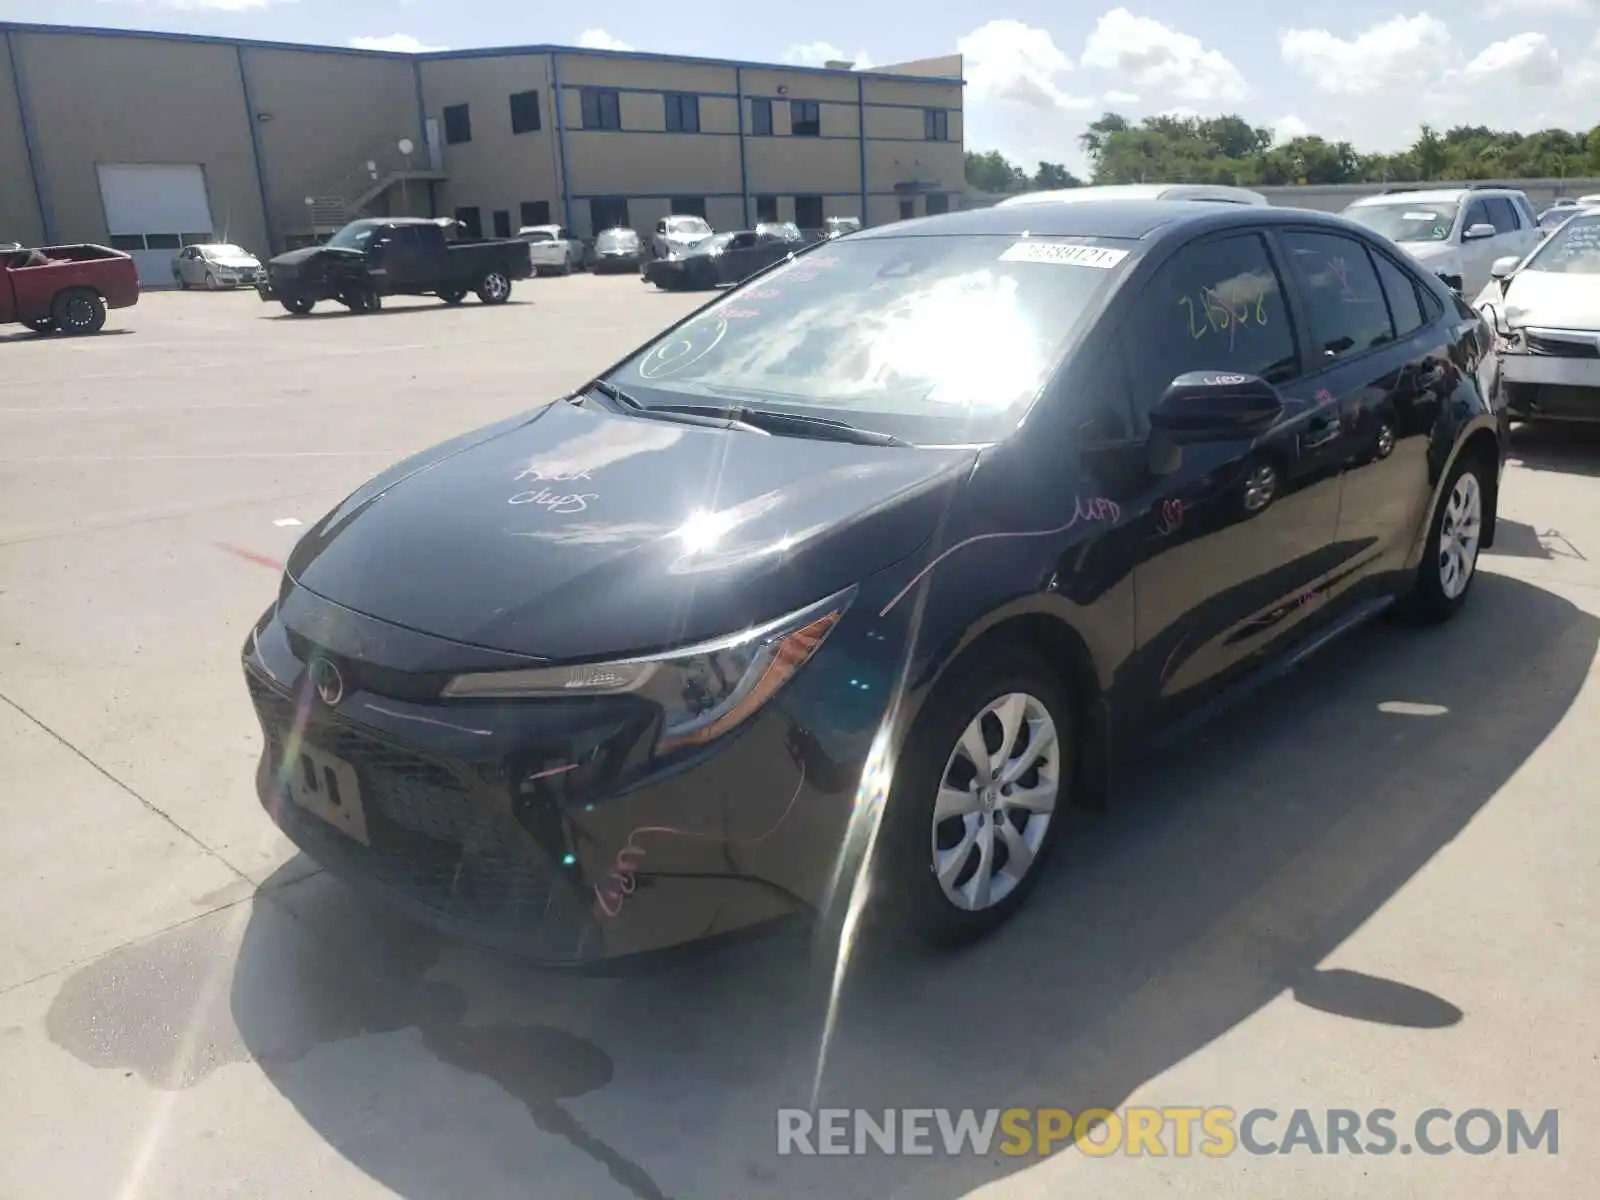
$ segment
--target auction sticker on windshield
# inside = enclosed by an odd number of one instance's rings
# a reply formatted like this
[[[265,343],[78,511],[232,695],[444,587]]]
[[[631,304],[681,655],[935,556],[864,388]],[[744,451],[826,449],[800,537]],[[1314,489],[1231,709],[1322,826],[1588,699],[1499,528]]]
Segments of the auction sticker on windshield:
[[[1000,255],[1000,261],[1044,263],[1056,265],[1069,265],[1102,269],[1113,269],[1129,255],[1127,251],[1076,244],[1028,240],[1015,243]]]

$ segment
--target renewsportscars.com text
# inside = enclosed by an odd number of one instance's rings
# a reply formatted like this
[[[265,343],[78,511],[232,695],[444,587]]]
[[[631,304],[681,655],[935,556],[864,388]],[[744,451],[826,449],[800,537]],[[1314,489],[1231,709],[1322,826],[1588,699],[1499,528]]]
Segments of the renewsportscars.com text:
[[[1259,1156],[1300,1154],[1405,1155],[1559,1153],[1559,1110],[1428,1109],[1408,1118],[1390,1109],[1249,1109],[1170,1106],[1072,1111],[1052,1108],[867,1110],[863,1109],[779,1109],[777,1127],[779,1155],[813,1155],[1047,1155],[1076,1144],[1078,1152],[1094,1157],[1224,1157],[1240,1153]]]

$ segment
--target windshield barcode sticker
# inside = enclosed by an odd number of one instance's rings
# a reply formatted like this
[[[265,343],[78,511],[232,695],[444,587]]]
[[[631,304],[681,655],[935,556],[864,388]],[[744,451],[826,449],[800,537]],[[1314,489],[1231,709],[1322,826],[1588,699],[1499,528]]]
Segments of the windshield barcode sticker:
[[[1027,240],[1014,243],[1000,257],[1000,261],[1044,263],[1056,265],[1069,265],[1102,269],[1113,269],[1129,255],[1127,251],[1067,243]]]

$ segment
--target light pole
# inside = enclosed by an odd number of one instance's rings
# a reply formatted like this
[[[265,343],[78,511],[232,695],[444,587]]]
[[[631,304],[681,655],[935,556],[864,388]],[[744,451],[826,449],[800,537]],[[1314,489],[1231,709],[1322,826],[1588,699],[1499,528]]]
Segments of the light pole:
[[[407,216],[411,216],[409,202],[409,184],[410,158],[415,149],[415,144],[408,138],[401,138],[396,146],[404,160],[404,171],[402,178],[403,205]]]

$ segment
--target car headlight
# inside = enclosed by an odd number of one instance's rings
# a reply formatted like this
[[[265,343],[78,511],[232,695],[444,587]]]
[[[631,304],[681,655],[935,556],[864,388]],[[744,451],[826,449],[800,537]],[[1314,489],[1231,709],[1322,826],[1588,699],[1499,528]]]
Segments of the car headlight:
[[[845,612],[854,593],[852,588],[777,620],[742,633],[656,655],[601,663],[460,675],[448,682],[441,695],[454,699],[560,698],[633,694],[654,702],[663,712],[656,752],[706,744],[739,726],[761,708],[812,658]]]

